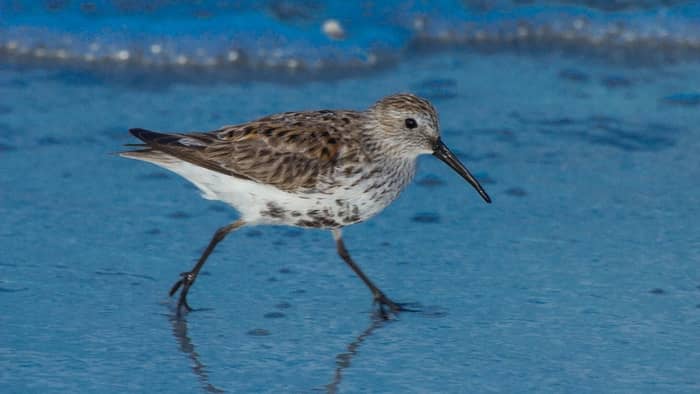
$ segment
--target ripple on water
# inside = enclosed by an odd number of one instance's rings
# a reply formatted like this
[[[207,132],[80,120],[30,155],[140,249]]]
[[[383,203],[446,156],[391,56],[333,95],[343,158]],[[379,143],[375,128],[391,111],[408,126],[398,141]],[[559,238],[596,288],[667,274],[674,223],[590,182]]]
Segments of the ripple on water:
[[[62,70],[53,73],[48,76],[49,80],[57,81],[70,86],[98,86],[106,83],[105,78],[101,78],[95,74],[69,70]]]
[[[612,75],[606,76],[601,79],[601,84],[607,88],[610,89],[623,88],[632,86],[632,81],[623,76]]]
[[[436,213],[426,212],[419,212],[413,216],[411,220],[418,223],[439,223],[441,219],[440,220],[440,216]]]
[[[427,306],[419,309],[421,316],[431,318],[442,318],[448,316],[448,312],[445,308],[438,306]]]
[[[247,334],[251,336],[268,336],[271,334],[269,330],[264,329],[260,328],[256,328],[248,331]]]
[[[0,143],[0,152],[6,152],[15,151],[18,149],[15,146],[3,143]]]
[[[479,181],[481,185],[493,185],[497,183],[496,180],[486,173],[476,173],[475,176]]]
[[[93,272],[97,275],[102,276],[118,276],[129,277],[133,278],[144,279],[155,282],[156,280],[155,278],[147,275],[130,273],[125,272],[113,271],[108,271],[104,270],[106,271],[97,271]]]
[[[570,81],[582,83],[590,81],[590,76],[586,73],[582,71],[575,69],[563,69],[558,74],[559,78]]]
[[[45,136],[37,139],[36,141],[39,146],[55,146],[63,144],[63,141],[55,137],[51,136]]]
[[[545,126],[537,128],[537,132],[547,135],[553,138],[565,138],[576,139],[594,145],[601,145],[629,152],[660,151],[671,147],[676,144],[675,134],[679,133],[681,129],[672,125],[667,125],[655,123],[651,124],[645,124],[625,121],[618,118],[606,115],[595,115],[585,118],[553,118],[531,119],[519,115],[517,119],[524,124],[530,125]]]
[[[594,124],[586,138],[592,144],[604,145],[622,150],[631,152],[640,151],[659,151],[671,147],[675,145],[675,140],[669,136],[656,134],[653,130],[637,129],[625,124],[611,123],[599,123]]]
[[[303,235],[303,231],[300,229],[296,228],[292,228],[287,230],[283,233],[284,236],[294,238],[299,237]]]
[[[28,81],[24,79],[16,78],[15,78],[8,81],[4,81],[0,83],[0,87],[1,86],[12,88],[27,88],[29,85],[29,81]]]
[[[527,195],[527,193],[523,188],[517,187],[512,187],[505,190],[505,194],[515,197],[523,197]]]
[[[251,229],[244,233],[247,237],[254,238],[261,237],[263,233],[262,232],[262,231],[255,229]]]
[[[0,293],[14,293],[21,292],[29,290],[30,289],[26,287],[18,288],[12,288],[0,287]]]
[[[191,215],[183,211],[178,211],[180,210],[168,214],[169,219],[170,218],[175,219],[186,219],[191,217]]]
[[[431,174],[426,176],[425,176],[420,179],[416,181],[416,184],[423,187],[432,188],[440,186],[443,186],[445,183],[442,179],[437,176]]]
[[[700,106],[700,93],[679,93],[677,94],[670,95],[662,98],[661,101],[666,104],[685,107],[695,107]]]

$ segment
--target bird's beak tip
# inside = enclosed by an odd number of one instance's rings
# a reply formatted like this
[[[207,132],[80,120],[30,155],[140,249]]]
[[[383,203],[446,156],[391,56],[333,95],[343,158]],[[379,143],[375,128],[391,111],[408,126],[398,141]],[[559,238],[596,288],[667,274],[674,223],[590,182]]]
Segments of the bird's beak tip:
[[[478,181],[459,160],[444,144],[439,138],[435,143],[432,154],[444,162],[471,184],[486,203],[491,204],[492,202],[490,197],[479,183]]]

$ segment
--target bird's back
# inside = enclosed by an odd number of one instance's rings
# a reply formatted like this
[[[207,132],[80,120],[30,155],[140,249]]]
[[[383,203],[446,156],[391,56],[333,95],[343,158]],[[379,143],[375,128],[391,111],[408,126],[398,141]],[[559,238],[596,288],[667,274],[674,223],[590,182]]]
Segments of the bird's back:
[[[311,191],[321,185],[320,181],[339,169],[344,169],[344,162],[364,161],[359,132],[363,122],[363,113],[352,111],[314,111],[310,112],[292,112],[273,115],[239,125],[227,126],[211,132],[197,133],[157,133],[142,129],[131,129],[131,133],[144,142],[143,149],[123,153],[123,156],[147,161],[156,162],[169,156],[166,160],[179,159],[227,175],[271,185],[288,192]]]

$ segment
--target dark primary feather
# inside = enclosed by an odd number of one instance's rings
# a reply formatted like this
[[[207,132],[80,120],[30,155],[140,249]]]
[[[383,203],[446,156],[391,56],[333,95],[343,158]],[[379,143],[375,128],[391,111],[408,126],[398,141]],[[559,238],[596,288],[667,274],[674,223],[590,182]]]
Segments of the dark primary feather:
[[[142,129],[130,129],[131,133],[142,141],[150,148],[202,167],[228,175],[273,185],[283,190],[315,189],[321,176],[330,176],[346,162],[355,161],[362,155],[362,150],[357,141],[352,139],[344,130],[362,127],[363,114],[355,111],[314,111],[276,114],[248,123],[224,127],[216,131],[201,133],[158,133]]]

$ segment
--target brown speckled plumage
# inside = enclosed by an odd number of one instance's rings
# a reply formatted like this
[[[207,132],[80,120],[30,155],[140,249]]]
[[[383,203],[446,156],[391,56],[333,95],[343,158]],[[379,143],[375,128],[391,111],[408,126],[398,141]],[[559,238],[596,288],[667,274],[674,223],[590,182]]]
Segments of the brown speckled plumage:
[[[213,132],[180,134],[166,134],[150,138],[142,131],[134,130],[135,134],[144,140],[150,149],[164,152],[182,160],[225,174],[272,185],[289,193],[316,188],[320,175],[329,176],[337,170],[344,171],[347,163],[356,163],[349,167],[359,169],[363,160],[367,160],[360,144],[347,129],[356,129],[364,123],[364,113],[352,111],[311,111],[307,112],[291,112],[273,115],[240,125],[227,126]]]

